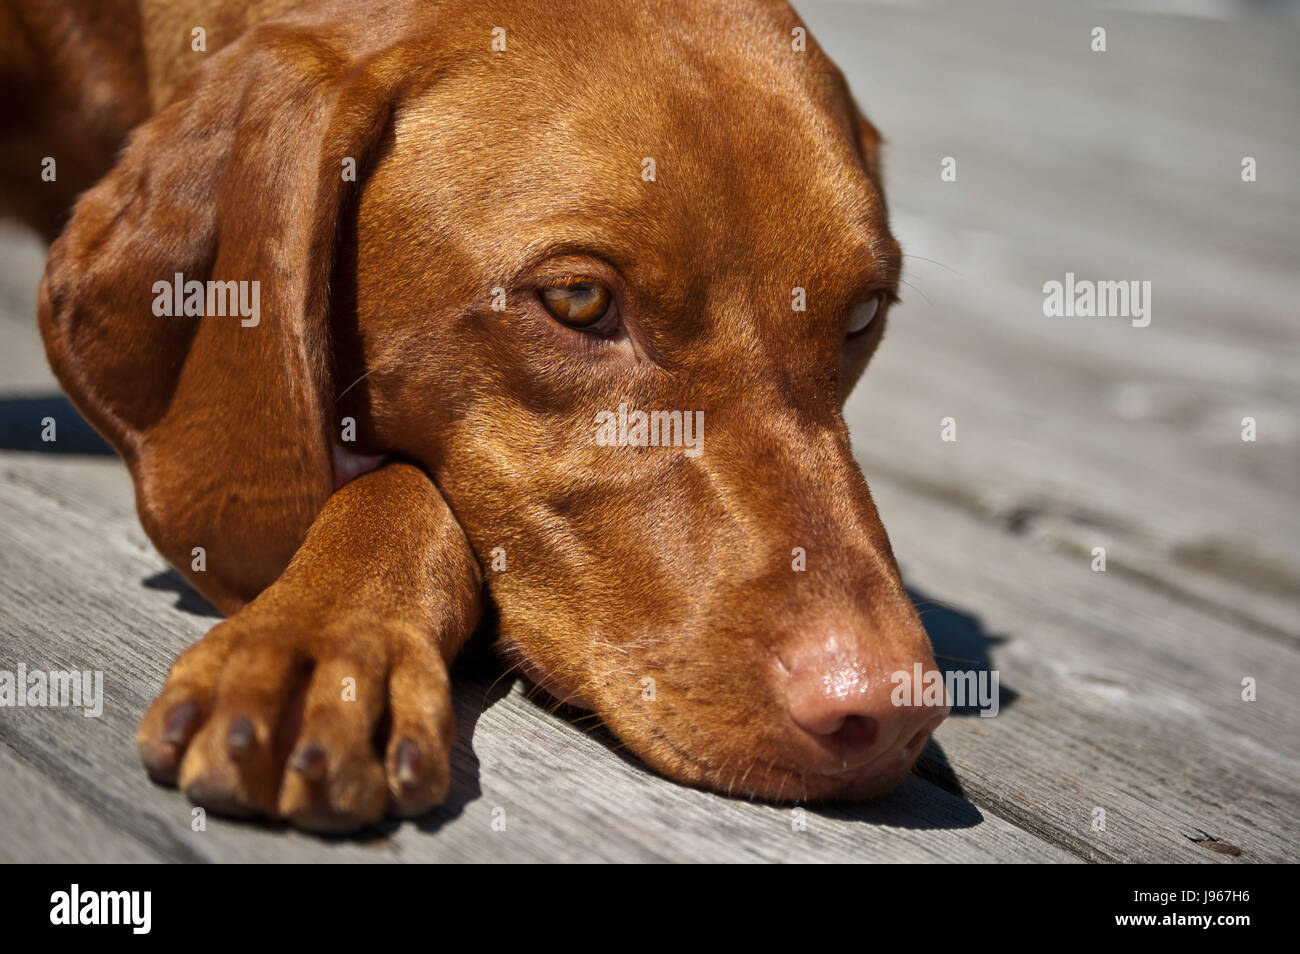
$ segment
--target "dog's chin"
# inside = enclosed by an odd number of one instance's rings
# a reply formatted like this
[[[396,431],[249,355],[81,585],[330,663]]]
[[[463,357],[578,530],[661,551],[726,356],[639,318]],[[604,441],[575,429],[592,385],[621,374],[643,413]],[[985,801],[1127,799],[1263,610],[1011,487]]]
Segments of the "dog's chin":
[[[780,803],[809,802],[865,802],[885,796],[897,788],[910,771],[912,765],[908,764],[885,775],[875,772],[854,771],[845,773],[827,774],[791,769],[777,768],[766,772],[759,779],[746,782],[741,788],[729,792]],[[729,788],[711,784],[704,786],[727,793]]]
[[[696,751],[697,744],[683,745],[666,726],[622,725],[618,718],[601,707],[579,703],[580,708],[596,711],[628,750],[656,772],[675,782],[727,795],[784,804],[828,802],[866,802],[888,795],[906,779],[924,748],[923,744],[886,765],[879,761],[841,770],[826,764],[798,766],[786,753],[751,747],[752,741],[718,739],[705,745],[707,751]]]
[[[842,771],[825,771],[791,765],[764,753],[747,754],[736,750],[723,757],[707,759],[689,756],[674,745],[666,753],[661,738],[651,750],[644,751],[635,741],[623,737],[630,750],[663,775],[677,782],[735,797],[758,799],[780,804],[834,802],[865,802],[885,796],[898,787],[910,772],[916,760],[915,756],[891,766],[870,765]]]

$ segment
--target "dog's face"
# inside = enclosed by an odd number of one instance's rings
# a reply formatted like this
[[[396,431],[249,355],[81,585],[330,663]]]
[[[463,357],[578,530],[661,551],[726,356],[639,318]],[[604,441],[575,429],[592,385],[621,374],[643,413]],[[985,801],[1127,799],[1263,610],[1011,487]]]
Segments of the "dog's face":
[[[510,33],[508,58],[448,76],[401,103],[361,200],[355,245],[343,257],[340,296],[355,301],[355,328],[340,332],[338,386],[356,380],[339,409],[363,420],[374,450],[411,456],[433,474],[487,571],[506,655],[554,696],[591,708],[644,760],[681,781],[772,797],[863,797],[888,789],[905,774],[946,709],[901,714],[881,707],[891,672],[935,665],[845,431],[841,403],[879,342],[901,268],[875,169],[876,136],[820,52],[792,50],[793,14],[733,18],[724,8],[688,15],[675,7],[662,23],[629,27],[587,22],[580,34],[537,25]]]

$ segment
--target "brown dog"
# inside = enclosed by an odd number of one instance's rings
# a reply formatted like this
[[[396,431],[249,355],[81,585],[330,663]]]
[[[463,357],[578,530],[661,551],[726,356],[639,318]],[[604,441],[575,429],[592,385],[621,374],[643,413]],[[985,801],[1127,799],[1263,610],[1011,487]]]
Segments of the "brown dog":
[[[558,698],[589,707],[648,764],[681,782],[778,799],[868,798],[898,784],[947,708],[891,704],[891,673],[935,666],[850,444],[839,408],[879,342],[901,268],[879,185],[877,135],[795,15],[781,2],[302,2],[248,0],[7,2],[5,100],[26,105],[4,123],[9,180],[32,181],[9,205],[56,240],[41,289],[40,323],[56,374],[83,413],[121,452],[134,478],[141,521],[160,550],[228,619],[178,659],[137,737],[147,769],[210,808],[336,830],[428,809],[447,793],[451,723],[447,665],[478,623],[485,595],[497,607],[503,653]],[[57,181],[37,183],[43,156],[57,158]]]

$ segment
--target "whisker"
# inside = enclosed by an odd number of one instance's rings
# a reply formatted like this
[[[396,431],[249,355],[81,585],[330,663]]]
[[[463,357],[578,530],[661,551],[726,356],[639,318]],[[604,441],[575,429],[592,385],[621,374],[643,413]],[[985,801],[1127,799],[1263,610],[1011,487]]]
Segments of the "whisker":
[[[584,735],[590,735],[596,731],[597,731],[608,726],[602,718],[594,724],[582,730]]]
[[[962,273],[939,261],[922,256],[904,252],[903,258],[912,258],[938,265],[943,268],[956,275],[961,275]]]
[[[485,701],[501,680],[522,669],[523,659],[511,665],[500,674],[487,688],[483,695],[483,700]]]
[[[350,384],[340,393],[336,395],[335,402],[339,401],[357,384],[376,371],[389,366],[395,362],[389,362],[389,364],[377,366],[366,371]]]
[[[933,303],[929,297],[922,292],[918,287],[905,279],[900,278],[900,282],[906,285],[923,298],[927,303],[933,307]]]
[[[757,762],[757,758],[755,758],[750,760],[749,764],[744,774],[740,780],[740,784],[743,786],[747,780],[751,771]]]
[[[942,660],[972,664],[978,664],[983,661],[981,659],[962,657],[949,654],[945,654],[935,653],[935,661]]]

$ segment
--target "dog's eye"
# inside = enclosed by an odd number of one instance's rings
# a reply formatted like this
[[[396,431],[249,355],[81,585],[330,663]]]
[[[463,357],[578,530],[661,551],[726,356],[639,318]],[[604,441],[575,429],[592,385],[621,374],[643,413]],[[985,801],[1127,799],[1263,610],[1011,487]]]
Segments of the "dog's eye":
[[[593,328],[604,318],[610,309],[611,293],[604,285],[596,282],[581,282],[572,284],[541,289],[540,298],[547,311],[560,322],[570,327],[581,329]]]
[[[848,324],[847,335],[852,336],[868,327],[872,322],[878,312],[881,302],[881,295],[876,295],[858,304],[851,311]]]

